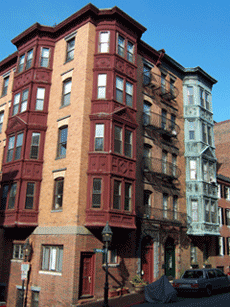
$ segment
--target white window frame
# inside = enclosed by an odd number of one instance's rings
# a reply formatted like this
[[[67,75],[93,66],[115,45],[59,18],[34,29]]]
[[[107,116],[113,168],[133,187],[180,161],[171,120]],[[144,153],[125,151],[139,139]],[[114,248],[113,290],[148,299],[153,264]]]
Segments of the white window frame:
[[[191,214],[192,222],[198,222],[199,219],[198,214],[198,201],[196,199],[192,199],[191,202]]]
[[[41,51],[40,64],[41,67],[47,68],[49,67],[50,57],[50,48],[46,47],[41,47]],[[43,62],[44,60],[44,64]]]
[[[190,173],[190,180],[197,180],[197,161],[192,159],[192,160],[189,161]]]
[[[99,53],[107,53],[109,52],[110,40],[110,31],[102,31],[99,33],[99,37],[98,48]]]
[[[35,110],[38,111],[43,111],[44,106],[45,92],[45,88],[42,88],[38,87],[37,90],[36,99],[36,103]]]
[[[94,151],[104,151],[104,124],[98,123],[99,124],[95,124],[95,132],[94,147]],[[97,141],[99,141],[99,146],[97,145]]]
[[[42,265],[41,269],[44,271],[62,272],[63,258],[63,245],[55,246],[47,245],[43,245],[42,248]]]
[[[97,91],[97,99],[106,99],[106,94],[107,78],[107,74],[98,74],[98,78]]]

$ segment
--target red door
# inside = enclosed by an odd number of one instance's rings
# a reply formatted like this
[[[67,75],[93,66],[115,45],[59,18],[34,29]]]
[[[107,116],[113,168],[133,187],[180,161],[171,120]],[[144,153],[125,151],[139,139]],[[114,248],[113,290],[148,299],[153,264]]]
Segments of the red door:
[[[142,273],[142,277],[145,281],[150,283],[153,282],[153,243],[151,238],[149,237],[145,237],[142,242],[142,253],[141,257]]]
[[[80,296],[92,296],[93,294],[93,286],[94,264],[93,260],[94,258],[94,254],[92,253],[82,253],[81,256],[81,275],[80,292]]]

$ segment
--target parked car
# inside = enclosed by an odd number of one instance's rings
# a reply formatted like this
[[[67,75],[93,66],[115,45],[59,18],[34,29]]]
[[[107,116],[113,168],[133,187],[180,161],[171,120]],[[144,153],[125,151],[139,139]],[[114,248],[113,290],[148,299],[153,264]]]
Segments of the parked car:
[[[173,280],[173,284],[174,289],[176,289],[178,293],[187,292],[199,292],[204,291],[209,297],[212,293],[214,289],[215,290],[226,288],[230,288],[230,281],[227,276],[227,275],[222,272],[221,270],[217,269],[193,269],[189,270],[186,270],[180,279],[177,279]]]

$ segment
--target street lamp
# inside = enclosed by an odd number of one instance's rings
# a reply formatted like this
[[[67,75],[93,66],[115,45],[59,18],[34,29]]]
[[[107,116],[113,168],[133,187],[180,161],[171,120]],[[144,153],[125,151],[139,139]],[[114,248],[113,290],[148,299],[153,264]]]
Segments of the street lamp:
[[[32,250],[31,246],[29,242],[29,241],[28,237],[27,239],[23,246],[23,250],[24,262],[27,266],[26,274],[26,278],[25,275],[22,280],[22,307],[24,307],[24,305],[26,301],[26,298],[24,301],[24,291],[25,279],[27,279],[28,278],[29,264],[26,263],[29,261],[29,260]]]
[[[103,307],[109,307],[108,302],[108,291],[109,287],[108,280],[108,247],[112,240],[112,237],[113,233],[107,221],[105,226],[102,231],[102,239],[105,244],[105,253],[106,269],[105,273],[106,273],[105,279],[104,292],[104,302]]]

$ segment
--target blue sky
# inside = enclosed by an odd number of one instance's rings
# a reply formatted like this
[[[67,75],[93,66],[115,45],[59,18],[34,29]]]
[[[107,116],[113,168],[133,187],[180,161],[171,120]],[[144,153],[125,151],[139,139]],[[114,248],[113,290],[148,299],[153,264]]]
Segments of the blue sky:
[[[165,49],[167,54],[185,67],[194,67],[199,66],[219,82],[213,88],[212,95],[214,120],[218,122],[230,119],[230,2],[219,0],[220,1],[212,0],[207,1],[201,0],[185,1],[179,0],[175,1],[171,0],[159,1],[154,0],[112,1],[92,0],[91,3],[100,8],[110,8],[116,5],[125,12],[144,26],[147,30],[142,37],[143,40],[157,50],[161,49]],[[90,2],[81,0],[71,0],[65,1],[55,0],[39,0],[35,1],[31,0],[12,0],[8,2],[1,0],[0,37],[0,61],[12,53],[16,51],[16,47],[11,43],[12,39],[36,22],[45,25],[52,26],[59,23]]]

